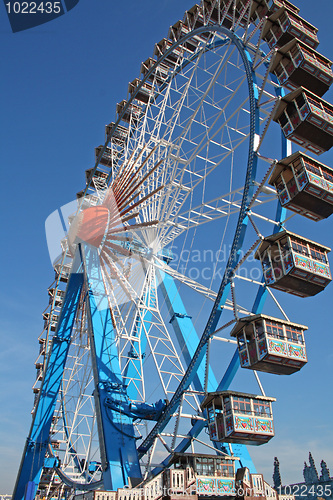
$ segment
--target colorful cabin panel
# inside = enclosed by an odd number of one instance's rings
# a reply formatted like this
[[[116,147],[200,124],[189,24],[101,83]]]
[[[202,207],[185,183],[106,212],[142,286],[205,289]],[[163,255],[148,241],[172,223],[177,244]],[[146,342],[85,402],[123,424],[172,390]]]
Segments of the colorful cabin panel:
[[[317,221],[329,217],[333,212],[333,169],[320,163],[312,158],[300,152],[297,152],[292,155],[284,159],[277,163],[273,171],[269,180],[269,184],[273,185],[276,189],[282,206],[308,218]]]
[[[277,78],[279,83],[290,90],[295,90],[301,86],[309,90],[320,97],[328,90],[333,81],[332,62],[310,47],[299,40],[293,39],[291,42],[278,49],[270,70]]]
[[[263,38],[271,49],[276,46],[281,47],[295,38],[299,39],[315,50],[319,43],[317,35],[318,29],[312,25],[293,11],[283,6],[271,15],[269,16],[263,32]]]
[[[325,151],[328,151],[333,145],[333,106],[301,86],[300,88],[295,91],[288,94],[282,98],[274,116],[273,120],[279,123],[286,138],[318,155]]]
[[[256,259],[260,259],[266,284],[271,287],[302,297],[306,297],[315,295],[323,290],[332,280],[327,255],[331,249],[295,234],[285,230],[265,238],[261,243],[255,255]]]
[[[232,391],[218,391],[220,392],[208,393],[201,405],[202,408],[207,410],[208,428],[211,441],[249,444],[258,445],[268,442],[274,435],[273,417],[271,403],[276,400],[274,398],[259,396]]]
[[[253,315],[240,319],[232,330],[231,335],[237,338],[239,356],[242,367],[275,374],[291,374],[301,369],[307,363],[307,358],[304,337],[304,331],[308,327],[301,325],[259,314],[260,315]]]

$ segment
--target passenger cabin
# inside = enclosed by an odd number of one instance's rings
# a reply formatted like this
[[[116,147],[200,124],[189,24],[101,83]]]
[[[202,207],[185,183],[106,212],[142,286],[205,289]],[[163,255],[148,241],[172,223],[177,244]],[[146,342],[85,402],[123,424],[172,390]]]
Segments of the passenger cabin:
[[[119,119],[121,115],[122,120],[128,123],[132,122],[133,123],[137,123],[140,119],[142,115],[142,110],[140,106],[131,103],[127,107],[128,101],[124,100],[117,104],[116,108],[116,112]]]
[[[294,39],[279,49],[275,56],[270,70],[277,78],[279,83],[290,90],[294,90],[299,87],[302,86],[320,97],[328,90],[333,81],[332,62],[328,59],[298,39]]]
[[[183,19],[183,23],[188,27],[190,31],[203,27],[206,23],[205,22],[204,11],[201,5],[195,4],[192,8],[185,12]],[[193,39],[199,42],[205,42],[212,36],[211,32],[207,31],[193,36]],[[219,1],[222,2],[222,0]]]
[[[107,182],[106,181],[108,174],[99,170],[92,168],[85,170],[86,182],[86,184],[90,187],[95,188],[96,187],[93,181],[95,180],[96,181],[103,185]],[[103,155],[104,156],[105,152]]]
[[[67,265],[57,264],[54,267],[55,273],[55,277],[56,281],[59,277],[59,273],[60,275],[60,281],[66,283],[68,282],[68,280],[70,272],[70,266]]]
[[[260,244],[254,256],[261,261],[265,282],[270,287],[302,297],[306,297],[315,295],[320,292],[332,281],[327,255],[331,249],[308,239],[285,230],[264,238]]]
[[[45,355],[46,341],[46,339],[39,339],[39,346],[40,344],[39,353],[41,355]]]
[[[278,162],[274,168],[268,183],[276,188],[280,202],[282,206],[308,218],[317,221],[329,217],[333,212],[333,169],[300,152],[296,152],[290,156]]]
[[[173,69],[180,61],[183,52],[181,47],[177,46],[163,59],[163,63],[168,65]],[[163,38],[162,40],[155,45],[154,54],[158,58],[163,57],[166,52],[172,48],[173,42],[167,38]]]
[[[195,4],[192,8],[185,12],[183,20],[185,24],[189,27],[190,31],[204,26],[205,22],[204,21],[204,17],[202,7],[197,4]],[[209,36],[204,34],[203,34],[200,36]]]
[[[50,288],[48,289],[49,297],[49,303],[50,305],[53,301],[54,299],[54,305],[58,307],[62,305],[62,302],[65,295],[65,291],[58,289],[57,292],[55,288]]]
[[[150,57],[141,64],[141,72],[144,77],[149,73],[147,77],[151,82],[155,82],[159,85],[163,84],[167,80],[168,76],[168,72],[169,68],[166,64],[161,63],[157,65],[157,61]]]
[[[128,92],[132,98],[135,93],[135,98],[136,100],[144,103],[148,103],[150,97],[153,91],[152,90],[152,86],[150,83],[146,82],[142,83],[142,81],[138,78],[137,78],[130,82],[128,88]]]
[[[300,88],[288,94],[282,98],[274,115],[273,120],[279,123],[286,138],[318,155],[330,149],[333,145],[333,106],[303,87]]]
[[[50,326],[50,330],[53,332],[55,332],[57,325],[59,317],[59,315],[53,314],[52,315],[52,319],[50,322],[50,314],[48,311],[47,313],[43,313],[44,324],[44,328],[48,328],[49,324]]]
[[[231,336],[236,337],[238,345],[238,350],[241,367],[276,374],[291,374],[299,370],[306,364],[307,360],[304,337],[304,331],[308,328],[302,325],[260,314],[245,317],[240,319],[236,324],[231,332]]]
[[[100,155],[104,146],[102,145],[101,145],[95,148],[95,158],[96,162],[99,157],[100,157],[99,161],[100,164],[104,166],[111,167],[114,165],[115,159],[115,155],[117,155],[117,152],[114,152],[110,147],[106,147],[101,158]]]
[[[164,476],[163,481],[166,491],[172,491],[174,495],[180,495],[187,491],[188,495],[187,498],[192,498],[193,493],[200,498],[208,496],[234,496],[235,480],[235,462],[239,458],[223,455],[224,456],[193,453],[174,453],[169,463],[174,467],[164,471]]]
[[[201,405],[202,409],[207,409],[208,429],[211,441],[249,444],[258,445],[268,442],[274,435],[274,429],[271,403],[277,399],[271,397],[248,394],[228,390],[208,393]]]
[[[105,132],[107,137],[109,137],[112,132],[112,136],[110,137],[110,141],[115,144],[122,146],[125,144],[128,137],[128,130],[125,126],[118,125],[114,131],[114,127],[115,123],[111,121],[111,123],[105,126]]]
[[[265,480],[263,475],[257,473],[251,474],[248,468],[243,467],[236,470],[236,489],[239,493],[237,496],[238,499],[259,500],[279,500],[295,500],[294,495],[290,495],[283,498],[282,495],[278,495],[277,491],[268,484]]]
[[[80,208],[83,210],[85,208],[96,205],[99,201],[98,197],[91,194],[87,194],[87,192],[85,196],[85,192],[86,191],[85,189],[75,194],[78,201],[84,198],[84,199],[80,205]]]
[[[274,13],[282,7],[286,8],[293,13],[297,15],[299,13],[300,9],[287,0],[253,0],[252,4],[251,19],[254,21],[260,21],[266,16],[268,17]]]
[[[168,36],[172,41],[176,42],[186,35],[191,31],[188,25],[181,20],[178,20],[174,25],[170,27],[169,31]],[[200,40],[192,38],[183,42],[181,46],[183,48],[187,51],[191,53],[195,52],[195,51],[198,46]]]
[[[317,35],[318,29],[297,14],[296,14],[294,10],[290,10],[284,6],[283,6],[268,17],[263,33],[263,38],[271,49],[276,46],[281,47],[295,38],[299,39],[312,48],[316,49],[319,43]]]

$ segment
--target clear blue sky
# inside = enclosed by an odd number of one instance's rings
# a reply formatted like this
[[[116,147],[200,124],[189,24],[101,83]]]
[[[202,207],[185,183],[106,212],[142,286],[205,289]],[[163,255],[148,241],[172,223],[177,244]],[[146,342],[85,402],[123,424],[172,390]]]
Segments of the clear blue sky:
[[[54,277],[50,263],[44,233],[44,221],[51,212],[71,200],[84,185],[84,171],[93,164],[95,147],[104,141],[104,125],[115,118],[115,104],[127,96],[127,83],[139,75],[140,63],[152,54],[154,43],[167,35],[168,27],[182,17],[185,10],[193,5],[187,0],[149,0],[118,2],[111,0],[81,1],[70,13],[52,22],[24,32],[12,35],[3,4],[0,8],[0,38],[2,49],[1,135],[2,227],[0,302],[1,306],[0,395],[0,493],[11,493],[31,419],[30,413],[33,398],[31,389],[35,376],[34,362],[37,355],[37,338],[43,328],[42,313],[47,304],[47,289]],[[269,393],[280,401],[275,406],[277,436],[265,447],[256,448],[253,453],[258,470],[264,472],[267,480],[271,481],[274,455],[279,456],[284,483],[301,480],[302,464],[311,449],[317,462],[324,457],[333,474],[332,381],[333,348],[331,312],[333,284],[325,292],[310,301],[297,301],[297,318],[310,327],[307,339],[309,362],[302,372],[291,377],[268,377]],[[333,58],[331,19],[333,15],[333,0],[295,0],[303,16],[319,28],[320,50],[325,56]],[[332,219],[316,224],[297,219],[305,235],[309,229],[312,238],[333,247]],[[321,156],[321,161],[333,166],[333,151]],[[333,103],[333,90],[324,96]]]

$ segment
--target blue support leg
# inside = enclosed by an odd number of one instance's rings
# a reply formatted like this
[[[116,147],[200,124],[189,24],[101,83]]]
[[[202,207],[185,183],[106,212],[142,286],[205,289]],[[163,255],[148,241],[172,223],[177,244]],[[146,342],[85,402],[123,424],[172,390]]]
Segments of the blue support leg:
[[[194,354],[199,341],[199,338],[192,321],[191,317],[187,315],[186,309],[177,288],[177,286],[172,276],[159,270],[160,284],[161,290],[163,295],[171,317],[171,323],[174,329],[176,335],[180,350],[183,354],[187,366],[188,366]],[[219,385],[212,370],[209,368],[208,386],[207,391],[225,390],[229,387],[240,365],[239,361],[238,350],[236,350],[232,359]],[[255,473],[256,470],[248,451],[245,445],[240,444],[238,445],[233,445],[233,453],[240,458],[240,463],[242,467],[248,467],[251,473]],[[205,365],[203,360],[193,381],[194,388],[199,391],[203,390],[205,378]],[[184,452],[190,445],[190,439],[184,439],[180,448],[179,452]],[[230,450],[228,444],[215,443],[218,449],[226,448]]]
[[[94,395],[103,474],[104,489],[109,490],[115,490],[128,484],[128,478],[141,478],[141,472],[136,447],[135,433],[132,418],[114,409],[118,404],[128,404],[128,398],[121,374],[115,335],[106,293],[99,263],[99,257],[96,249],[91,248],[86,250],[85,265],[87,284],[89,289],[87,309],[88,317],[88,327],[91,344],[93,370],[95,386]]]
[[[71,335],[76,315],[83,284],[83,278],[82,269],[80,269],[81,261],[80,249],[78,249],[74,261],[71,275],[70,275],[56,332],[53,338],[38,401],[36,406],[30,431],[25,446],[12,498],[15,500],[22,500],[25,495],[25,489],[27,484],[32,483],[39,484],[40,478],[49,441],[49,434],[53,415],[59,391],[71,339]]]

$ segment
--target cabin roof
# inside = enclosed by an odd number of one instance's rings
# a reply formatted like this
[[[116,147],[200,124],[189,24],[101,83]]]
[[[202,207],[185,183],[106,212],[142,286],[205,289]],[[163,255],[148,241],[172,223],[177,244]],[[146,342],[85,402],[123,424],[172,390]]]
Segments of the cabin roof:
[[[173,453],[173,454],[169,462],[171,464],[176,462],[178,458],[184,458],[188,457],[195,458],[203,458],[214,459],[218,458],[223,459],[227,459],[233,461],[239,460],[239,457],[231,456],[224,454],[219,455],[215,454],[215,455],[211,454],[197,453]]]
[[[255,258],[259,260],[261,255],[271,244],[287,235],[314,245],[328,252],[332,249],[326,246],[313,241],[299,235],[286,230],[282,231],[274,234],[264,238],[261,242],[255,254]]]
[[[215,399],[216,396],[230,396],[228,395],[254,399],[268,401],[272,402],[276,401],[276,398],[266,396],[262,396],[253,394],[246,393],[235,391],[226,390],[224,391],[219,391],[211,393],[208,393],[206,397],[204,399],[201,404],[201,408],[203,409],[207,407],[209,405],[211,401]]]
[[[269,185],[274,185],[274,183],[282,171],[287,167],[295,160],[300,157],[305,158],[303,159],[308,160],[312,163],[314,163],[318,166],[333,172],[333,168],[329,167],[315,159],[299,151],[297,151],[291,155],[278,161],[268,181]]]
[[[287,94],[286,96],[282,97],[273,118],[274,122],[279,118],[286,107],[291,102],[302,93],[311,98],[322,103],[333,112],[333,105],[319,97],[304,87],[300,87],[295,90]]]
[[[274,71],[277,66],[283,57],[285,55],[297,44],[301,46],[301,48],[303,48],[308,52],[312,53],[329,64],[332,65],[332,61],[300,40],[296,38],[295,38],[289,42],[281,47],[277,47],[277,52],[271,67],[271,71]]]
[[[288,321],[289,320],[281,319],[262,314],[257,314],[255,315],[250,315],[243,318],[242,319],[241,317],[232,330],[230,334],[234,338],[244,326],[258,319],[265,319],[280,323],[288,326],[292,326],[303,330],[307,330],[308,328],[307,326]]]

